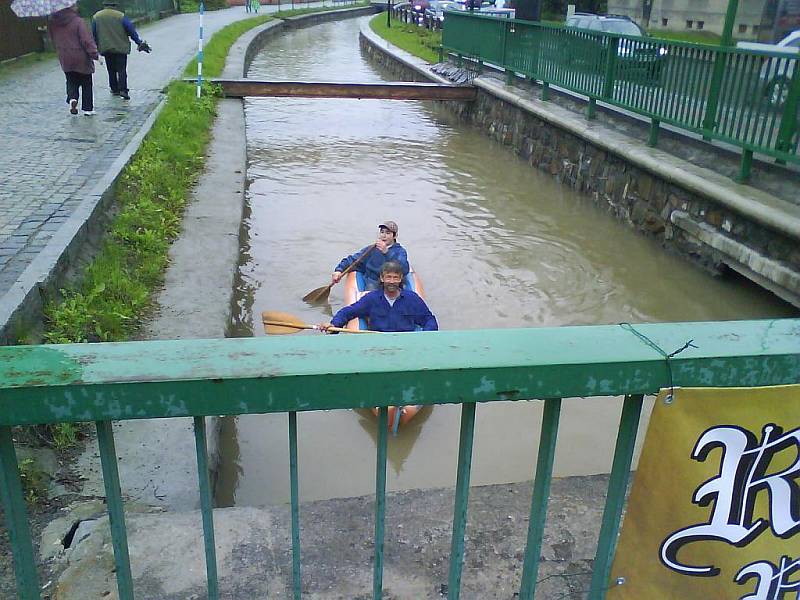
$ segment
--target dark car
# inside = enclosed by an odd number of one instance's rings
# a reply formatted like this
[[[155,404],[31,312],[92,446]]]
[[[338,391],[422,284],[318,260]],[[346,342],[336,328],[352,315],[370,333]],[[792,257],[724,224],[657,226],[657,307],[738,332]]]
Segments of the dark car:
[[[411,0],[410,5],[410,9],[415,21],[422,22],[426,10],[429,8],[430,4],[429,0]]]
[[[577,13],[567,18],[566,27],[594,32],[620,35],[617,44],[616,58],[618,65],[618,75],[625,79],[633,79],[648,83],[659,79],[667,56],[667,50],[664,45],[650,38],[645,30],[628,17],[616,15],[601,15],[585,13]],[[608,38],[604,36],[600,43],[602,47],[600,53],[595,53],[592,48],[585,48],[586,44],[578,44],[572,48],[572,58],[577,57],[581,50],[591,58],[597,68],[604,67],[608,54]],[[586,41],[596,45],[597,38],[590,38]]]

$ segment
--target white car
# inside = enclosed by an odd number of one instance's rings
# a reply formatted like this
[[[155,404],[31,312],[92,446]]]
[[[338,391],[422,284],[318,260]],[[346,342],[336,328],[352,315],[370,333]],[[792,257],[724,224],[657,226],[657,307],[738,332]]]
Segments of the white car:
[[[800,59],[800,29],[791,33],[776,44],[771,44],[747,42],[737,42],[737,48],[774,53],[785,54],[787,58],[771,56],[766,59],[760,71],[759,77],[763,84],[764,95],[772,105],[778,107],[783,106],[788,96],[790,83],[797,64]]]

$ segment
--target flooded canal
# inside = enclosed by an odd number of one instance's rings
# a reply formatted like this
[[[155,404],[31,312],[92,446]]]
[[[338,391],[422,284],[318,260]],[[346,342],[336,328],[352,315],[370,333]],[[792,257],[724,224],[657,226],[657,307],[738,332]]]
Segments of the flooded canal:
[[[340,258],[375,240],[378,223],[390,218],[399,224],[399,237],[425,286],[428,302],[443,329],[508,328],[627,322],[716,320],[784,317],[796,314],[789,306],[743,280],[716,280],[615,221],[591,202],[525,164],[509,150],[461,124],[432,103],[362,100],[250,99],[246,106],[250,182],[234,336],[264,335],[258,317],[263,309],[290,312],[310,323],[326,321],[342,304],[343,285],[334,287],[330,307],[312,308],[300,300],[310,290],[327,283]],[[373,416],[350,411],[300,413],[298,418],[300,494],[303,501],[374,493],[376,426]],[[223,459],[217,486],[217,505],[261,505],[288,501],[287,415],[248,415],[224,420],[221,445]],[[270,43],[253,63],[249,77],[266,79],[375,82],[391,79],[366,62],[358,48],[358,21],[351,20],[289,32]],[[542,406],[538,401],[478,405],[472,485],[528,480],[533,476]],[[389,440],[388,489],[454,486],[460,408],[456,406],[426,407],[404,431]],[[556,457],[556,475],[609,472],[621,399],[565,400]]]

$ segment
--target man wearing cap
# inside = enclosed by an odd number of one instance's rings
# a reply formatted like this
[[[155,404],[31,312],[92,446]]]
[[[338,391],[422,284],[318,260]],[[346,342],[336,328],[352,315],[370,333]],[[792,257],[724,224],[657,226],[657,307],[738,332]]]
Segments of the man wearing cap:
[[[104,0],[103,9],[94,14],[92,21],[92,32],[100,53],[105,59],[108,74],[111,93],[119,96],[126,100],[130,99],[127,81],[127,60],[131,50],[130,37],[136,43],[138,51],[150,52],[150,48],[146,41],[141,40],[134,26],[124,13],[116,9],[117,4],[116,0]]]
[[[366,318],[370,330],[385,332],[438,331],[438,322],[423,299],[415,293],[401,288],[401,283],[404,276],[400,263],[389,259],[383,265],[379,276],[382,289],[369,292],[356,302],[339,310],[329,322],[316,325],[319,330],[330,334],[330,327],[343,327],[353,318]]]
[[[336,284],[341,280],[343,271],[363,256],[367,254],[353,269],[363,274],[367,291],[380,289],[380,275],[383,264],[390,260],[397,262],[401,265],[404,279],[410,270],[406,250],[396,241],[398,230],[397,224],[393,221],[385,221],[379,225],[379,233],[378,238],[374,245],[370,245],[351,255],[342,259],[335,269],[332,275],[332,284]]]

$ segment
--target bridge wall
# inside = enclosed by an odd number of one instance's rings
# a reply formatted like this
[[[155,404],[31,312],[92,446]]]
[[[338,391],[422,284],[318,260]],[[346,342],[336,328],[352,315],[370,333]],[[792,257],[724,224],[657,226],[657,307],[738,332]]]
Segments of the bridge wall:
[[[443,105],[497,141],[510,147],[531,165],[549,173],[561,182],[587,195],[622,222],[657,241],[667,250],[681,254],[718,276],[732,269],[800,308],[800,207],[753,188],[736,184],[727,178],[646,146],[638,140],[588,124],[581,116],[545,102],[524,99],[512,89],[486,78],[477,78],[478,96],[474,103],[450,102]],[[370,59],[388,69],[400,78],[416,81],[437,80],[437,76],[372,39],[373,33],[362,28],[361,47]]]

